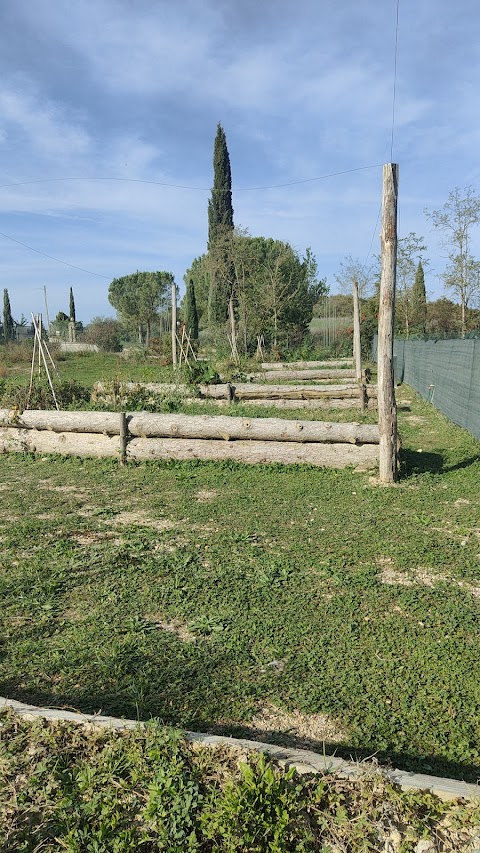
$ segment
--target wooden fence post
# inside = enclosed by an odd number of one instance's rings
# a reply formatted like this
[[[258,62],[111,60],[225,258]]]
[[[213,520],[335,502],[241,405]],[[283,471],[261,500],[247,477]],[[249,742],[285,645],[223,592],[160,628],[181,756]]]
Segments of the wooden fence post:
[[[125,465],[127,457],[127,428],[126,413],[121,411],[120,416],[120,427],[119,431],[120,441],[120,464]]]
[[[380,482],[387,483],[396,482],[398,473],[397,444],[397,414],[394,385],[393,357],[397,245],[398,164],[389,163],[383,166],[382,212],[381,257],[381,273],[378,326],[378,353],[377,357],[378,377],[378,418],[380,439],[379,474]]]
[[[171,296],[172,308],[172,325],[171,333],[172,339],[172,362],[175,367],[177,364],[177,316],[176,291],[176,285],[173,281],[172,286]]]
[[[358,283],[355,278],[353,281],[353,313],[354,327],[353,348],[355,363],[355,375],[356,381],[360,383],[362,380],[361,345],[360,326],[360,308],[358,287]]]

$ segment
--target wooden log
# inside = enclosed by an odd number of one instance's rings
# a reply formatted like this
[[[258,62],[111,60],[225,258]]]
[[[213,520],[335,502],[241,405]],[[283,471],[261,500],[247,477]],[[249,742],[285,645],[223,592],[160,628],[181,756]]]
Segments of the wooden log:
[[[235,399],[239,400],[260,398],[267,399],[312,399],[325,397],[348,398],[359,398],[358,385],[354,383],[348,384],[324,385],[300,385],[239,383],[234,386]],[[369,385],[369,389],[375,387]]]
[[[130,441],[127,450],[127,459],[139,460],[230,460],[253,464],[263,463],[306,464],[323,467],[343,468],[352,465],[361,470],[368,470],[378,465],[378,446],[373,444],[356,445],[344,444],[308,444],[268,441],[242,441],[228,442],[215,440],[187,439],[135,438]]]
[[[21,413],[5,409],[0,411],[0,425],[7,426],[12,426],[25,429],[33,429],[57,432],[100,433],[108,435],[120,435],[120,417],[118,413],[110,412],[37,410],[26,410]]]
[[[380,439],[380,461],[379,476],[380,482],[391,483],[397,480],[398,473],[397,428],[397,413],[394,382],[393,356],[397,249],[397,208],[398,186],[398,165],[390,163],[383,166],[382,225],[381,248],[381,274],[379,298],[378,341],[377,359],[378,367],[378,404]]]
[[[267,407],[282,409],[297,409],[307,410],[330,409],[343,409],[362,408],[360,398],[342,398],[344,399],[330,398],[303,400],[267,399],[256,399],[248,400],[245,404],[250,406]],[[368,409],[376,409],[376,398],[371,397],[368,401]],[[211,402],[219,405],[222,401],[213,401]],[[188,403],[193,401],[184,401]]]
[[[355,370],[347,368],[339,368],[337,369],[322,369],[292,370],[288,369],[282,370],[274,370],[251,374],[251,378],[255,380],[271,380],[276,381],[281,379],[290,380],[303,381],[335,379],[340,381],[345,380],[351,381],[355,376]]]
[[[353,340],[353,345],[355,369],[355,378],[358,383],[361,383],[362,379],[361,350],[360,316],[360,306],[358,282],[355,277],[353,284],[354,331]]]
[[[283,362],[260,363],[262,370],[300,370],[309,369],[332,368],[347,366],[353,366],[353,358],[338,358],[340,359],[335,359],[320,361],[313,361]]]
[[[196,397],[198,392],[201,397],[219,399],[229,399],[230,387],[228,383],[213,385],[205,385],[193,386],[177,383],[142,383],[126,382],[124,383],[117,383],[115,390],[116,396],[121,397],[127,393],[136,391],[139,389],[149,391],[156,394],[173,395],[177,395],[183,397]],[[97,382],[94,385],[94,391],[96,395],[105,395],[109,397],[113,396],[113,390],[109,383]]]
[[[142,437],[163,437],[211,439],[222,439],[228,441],[248,439],[264,441],[280,441],[306,443],[379,443],[378,425],[368,424],[327,422],[317,421],[294,421],[278,418],[248,418],[224,416],[138,413],[128,416],[128,428],[131,435]]]
[[[0,452],[30,452],[69,455],[75,455],[85,457],[120,457],[120,440],[119,435],[111,436],[95,433],[79,433],[55,432],[48,430],[21,429],[21,428],[8,427],[0,429]]]

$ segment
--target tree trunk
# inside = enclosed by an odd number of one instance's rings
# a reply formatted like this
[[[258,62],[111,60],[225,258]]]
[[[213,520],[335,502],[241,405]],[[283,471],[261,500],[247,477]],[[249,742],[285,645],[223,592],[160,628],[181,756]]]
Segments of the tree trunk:
[[[342,423],[314,421],[292,421],[275,418],[262,418],[254,419],[238,417],[202,415],[166,414],[134,413],[128,416],[128,430],[131,435],[142,437],[163,437],[235,440],[252,439],[263,441],[281,441],[305,443],[347,443],[360,444],[379,443],[379,434],[377,425],[370,424]]]
[[[231,460],[247,463],[261,463],[306,464],[324,467],[341,468],[352,465],[362,470],[372,469],[378,464],[378,446],[373,444],[357,446],[349,444],[306,444],[269,441],[239,441],[231,442],[195,439],[171,439],[137,438],[129,442],[127,453],[128,458],[136,460],[151,460],[166,459],[189,460],[197,459],[212,460]]]
[[[353,358],[341,358],[337,359],[334,359],[322,361],[310,361],[286,362],[274,362],[268,363],[262,362],[260,366],[263,370],[269,371],[288,370],[299,370],[312,369],[348,367],[352,366],[353,362]]]
[[[398,164],[386,164],[383,169],[382,226],[381,253],[381,273],[378,330],[378,403],[380,442],[380,482],[391,483],[396,481],[398,468],[397,457],[397,414],[394,385],[393,360],[397,243],[397,207],[398,185]]]
[[[287,380],[306,381],[326,379],[343,379],[351,381],[355,376],[355,370],[347,368],[340,369],[321,369],[293,370],[291,369],[266,371],[262,373],[249,374],[251,378],[257,380],[278,380],[283,379]]]

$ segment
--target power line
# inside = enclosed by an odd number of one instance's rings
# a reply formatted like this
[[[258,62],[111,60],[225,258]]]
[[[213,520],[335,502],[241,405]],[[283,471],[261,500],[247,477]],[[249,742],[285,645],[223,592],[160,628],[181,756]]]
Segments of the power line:
[[[394,74],[393,85],[392,108],[392,120],[391,139],[390,162],[393,162],[393,148],[394,140],[395,118],[396,94],[397,66],[398,40],[399,18],[399,6],[400,0],[397,0],[396,7],[395,45],[394,54]]]
[[[195,186],[174,184],[165,182],[139,179],[112,177],[97,177],[74,176],[45,179],[41,179],[0,185],[0,188],[8,188],[46,183],[73,181],[104,181],[137,183],[189,190],[209,192],[213,189],[209,187],[201,187]],[[272,189],[283,188],[314,182],[334,177],[371,169],[378,168],[383,164],[374,164],[340,171],[301,180],[272,185],[245,187],[232,187],[232,192],[255,191],[260,191]],[[225,190],[225,192],[230,192],[230,190]]]
[[[49,255],[14,238],[0,231],[0,236],[10,240],[34,252],[47,258],[77,270],[87,273],[91,275],[109,280],[114,277],[109,277],[83,268]]]

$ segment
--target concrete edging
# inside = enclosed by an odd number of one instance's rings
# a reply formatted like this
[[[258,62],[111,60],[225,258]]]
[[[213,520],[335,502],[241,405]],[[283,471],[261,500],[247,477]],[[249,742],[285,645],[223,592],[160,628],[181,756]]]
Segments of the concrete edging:
[[[300,774],[324,772],[333,772],[340,777],[353,780],[360,779],[369,766],[367,761],[356,764],[334,756],[324,755],[308,750],[296,749],[245,739],[186,731],[184,736],[190,741],[208,746],[224,745],[230,747],[267,753],[285,766],[293,766]],[[415,789],[429,791],[444,800],[460,798],[469,799],[480,799],[480,785],[466,783],[462,781],[393,769],[375,767],[386,779],[397,784],[404,790]],[[120,730],[141,728],[145,723],[137,721],[92,714],[85,714],[52,708],[39,708],[0,696],[0,709],[10,708],[26,719],[42,718],[57,721],[69,721],[78,724],[88,723],[102,727]]]

